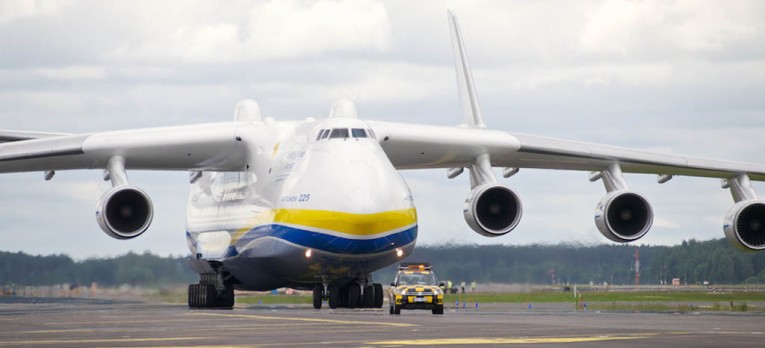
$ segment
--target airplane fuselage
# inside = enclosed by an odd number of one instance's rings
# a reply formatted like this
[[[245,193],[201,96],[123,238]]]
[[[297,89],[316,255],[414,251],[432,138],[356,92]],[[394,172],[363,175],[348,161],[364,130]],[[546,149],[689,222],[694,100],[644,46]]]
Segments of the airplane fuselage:
[[[317,121],[310,119],[305,121],[276,123],[269,119],[244,125],[236,133],[242,139],[259,139],[254,143],[267,145],[248,149],[247,170],[240,172],[205,172],[191,185],[187,211],[187,239],[192,254],[197,259],[218,262],[238,281],[240,289],[267,290],[279,287],[310,288],[315,284],[343,278],[366,277],[373,271],[399,261],[411,253],[417,237],[416,213],[409,188],[385,155],[370,127],[359,119],[338,117]]]

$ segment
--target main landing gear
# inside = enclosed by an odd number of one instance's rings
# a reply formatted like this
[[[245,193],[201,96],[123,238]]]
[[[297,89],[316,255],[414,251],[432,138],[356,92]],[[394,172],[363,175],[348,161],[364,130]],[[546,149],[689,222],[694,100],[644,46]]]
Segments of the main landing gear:
[[[221,277],[215,273],[210,274],[201,274],[199,284],[190,284],[188,287],[188,306],[191,308],[207,308],[230,309],[234,306],[235,299],[233,286],[223,281]]]
[[[364,286],[358,284],[352,281],[342,285],[331,284],[325,288],[324,284],[316,284],[313,289],[313,307],[319,310],[322,306],[322,301],[326,299],[330,308],[334,309],[339,307],[352,308],[382,308],[384,295],[382,284],[375,283]]]

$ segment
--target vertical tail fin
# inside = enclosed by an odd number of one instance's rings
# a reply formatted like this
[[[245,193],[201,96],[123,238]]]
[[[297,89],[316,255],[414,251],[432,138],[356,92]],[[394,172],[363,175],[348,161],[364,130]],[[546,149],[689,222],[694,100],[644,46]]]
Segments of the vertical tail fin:
[[[471,70],[468,62],[464,45],[462,39],[459,25],[455,16],[450,10],[447,10],[449,22],[454,56],[456,65],[455,64],[458,85],[462,108],[465,122],[468,126],[476,128],[486,128],[481,112],[476,89],[474,84]]]
[[[469,127],[482,129],[486,128],[479,105],[477,93],[468,61],[459,26],[456,18],[451,11],[447,11],[450,29],[458,86],[465,124]],[[496,183],[497,181],[491,166],[491,160],[488,153],[483,153],[476,157],[474,163],[470,168],[470,175],[471,187],[474,188],[480,185]]]

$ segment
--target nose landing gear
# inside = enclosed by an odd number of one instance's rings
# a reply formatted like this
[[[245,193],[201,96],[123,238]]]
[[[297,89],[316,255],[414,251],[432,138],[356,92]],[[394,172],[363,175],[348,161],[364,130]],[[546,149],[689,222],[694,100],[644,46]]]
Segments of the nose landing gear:
[[[378,283],[367,284],[366,286],[361,286],[354,281],[351,281],[344,284],[331,284],[326,287],[322,284],[316,284],[313,289],[313,307],[317,309],[321,308],[323,299],[326,299],[330,308],[382,308],[384,295],[382,285]]]

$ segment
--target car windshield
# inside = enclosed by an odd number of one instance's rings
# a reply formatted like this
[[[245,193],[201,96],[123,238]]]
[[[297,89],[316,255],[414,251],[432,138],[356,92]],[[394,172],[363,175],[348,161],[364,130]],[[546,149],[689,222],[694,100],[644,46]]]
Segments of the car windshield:
[[[437,285],[437,281],[435,277],[432,273],[427,274],[419,273],[413,273],[409,274],[401,274],[398,281],[398,285]]]

